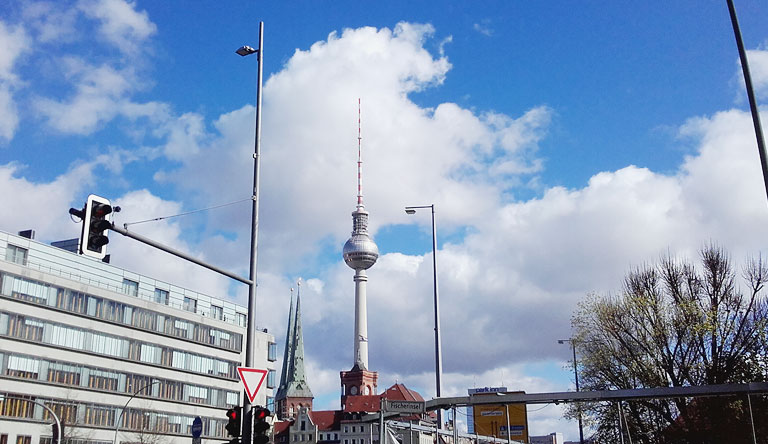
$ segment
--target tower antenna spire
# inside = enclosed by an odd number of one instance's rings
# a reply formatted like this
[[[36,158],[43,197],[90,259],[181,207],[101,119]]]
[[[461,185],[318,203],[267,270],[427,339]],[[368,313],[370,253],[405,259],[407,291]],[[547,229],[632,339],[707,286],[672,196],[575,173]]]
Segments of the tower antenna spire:
[[[361,100],[362,99],[358,98],[358,163],[358,183],[357,206],[358,209],[364,208],[363,200],[362,187],[362,168],[361,145],[361,139],[362,141],[361,132]]]

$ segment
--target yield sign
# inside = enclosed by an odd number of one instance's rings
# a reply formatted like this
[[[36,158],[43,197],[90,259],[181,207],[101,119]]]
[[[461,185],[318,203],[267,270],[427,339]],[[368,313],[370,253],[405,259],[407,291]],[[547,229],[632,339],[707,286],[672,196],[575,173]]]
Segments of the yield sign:
[[[250,402],[253,403],[254,400],[268,372],[267,370],[244,367],[238,367],[237,370]]]

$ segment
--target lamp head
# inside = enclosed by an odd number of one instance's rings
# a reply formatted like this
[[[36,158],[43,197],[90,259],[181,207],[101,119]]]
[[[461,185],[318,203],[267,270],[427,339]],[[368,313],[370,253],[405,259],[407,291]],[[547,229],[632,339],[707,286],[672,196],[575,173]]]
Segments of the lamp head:
[[[416,210],[411,208],[407,208],[406,207],[405,212],[410,215],[415,214]]]
[[[257,52],[259,51],[249,46],[245,45],[236,50],[236,53],[241,56],[246,56]]]

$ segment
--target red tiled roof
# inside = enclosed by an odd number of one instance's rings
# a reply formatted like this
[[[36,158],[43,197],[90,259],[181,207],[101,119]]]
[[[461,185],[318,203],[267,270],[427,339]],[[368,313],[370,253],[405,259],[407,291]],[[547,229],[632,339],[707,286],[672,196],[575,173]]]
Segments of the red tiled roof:
[[[358,395],[356,396],[347,396],[343,412],[378,412],[380,407],[380,395]]]
[[[424,401],[423,397],[419,393],[409,389],[403,384],[397,383],[392,386],[385,391],[382,395],[385,399],[400,401]]]
[[[342,416],[342,411],[310,411],[309,414],[311,421],[317,426],[319,431],[335,430],[339,430],[339,422]]]
[[[273,431],[274,435],[278,435],[286,431],[290,426],[292,422],[293,421],[287,420],[285,421],[278,421],[273,424]]]

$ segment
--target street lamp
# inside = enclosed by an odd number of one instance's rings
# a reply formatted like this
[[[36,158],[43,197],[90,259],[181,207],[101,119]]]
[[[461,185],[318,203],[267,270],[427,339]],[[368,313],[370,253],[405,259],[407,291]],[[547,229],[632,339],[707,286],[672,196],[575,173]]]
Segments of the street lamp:
[[[572,346],[574,375],[575,379],[576,392],[579,392],[579,382],[578,377],[576,355],[575,342],[573,338],[563,339],[557,340],[558,344],[565,344],[567,341]],[[584,440],[583,435],[583,428],[581,410],[580,405],[577,406],[578,414],[578,422],[580,438],[580,444],[583,444]]]
[[[136,390],[126,402],[119,416],[117,417],[115,431],[114,444],[118,444],[117,437],[118,439],[118,433],[120,425],[120,420],[121,420],[130,401],[140,393],[155,384],[159,384],[161,381],[155,380],[148,384],[143,385],[143,386]]]
[[[258,68],[257,73],[255,123],[254,161],[252,199],[252,218],[251,233],[250,266],[249,277],[251,282],[249,286],[245,365],[245,367],[252,368],[254,364],[254,350],[256,343],[255,339],[257,334],[256,317],[257,264],[258,225],[259,211],[259,180],[260,158],[261,114],[262,95],[261,91],[263,66],[263,22],[259,22],[259,37],[258,50],[246,45],[236,50],[237,54],[244,57],[256,53]],[[252,430],[251,415],[245,414],[250,408],[250,401],[248,396],[244,396],[243,407],[245,421],[242,422],[243,430]],[[246,442],[242,444],[251,444],[251,442]]]
[[[438,284],[436,258],[436,237],[435,214],[435,207],[433,203],[432,205],[414,206],[409,206],[405,207],[405,212],[410,215],[415,214],[417,209],[431,208],[432,218],[432,236],[433,258],[433,275],[434,297],[434,321],[435,343],[435,359],[436,397],[440,399],[441,395],[442,363],[440,332],[439,299],[438,290]],[[442,428],[442,409],[437,409],[437,419],[438,429]]]

